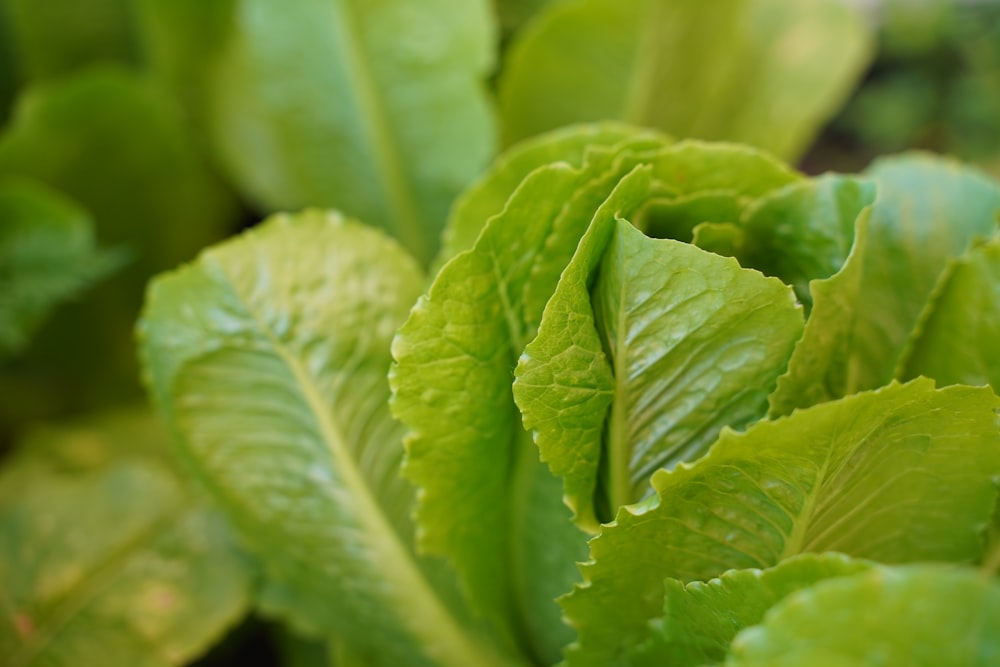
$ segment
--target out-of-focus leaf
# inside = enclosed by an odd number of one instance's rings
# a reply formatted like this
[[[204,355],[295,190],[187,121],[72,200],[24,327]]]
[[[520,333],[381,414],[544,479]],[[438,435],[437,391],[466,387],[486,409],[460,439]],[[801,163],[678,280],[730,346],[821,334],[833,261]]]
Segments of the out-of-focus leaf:
[[[250,608],[255,569],[235,547],[229,527],[195,490],[181,484],[175,471],[165,464],[168,440],[166,427],[147,410],[129,410],[67,424],[38,427],[21,440],[0,474],[0,662],[8,667],[108,665],[168,666],[186,663],[211,645]]]
[[[292,3],[275,3],[270,0],[241,0],[236,6],[235,31],[219,59],[211,83],[213,136],[229,173],[247,195],[267,209],[296,209],[308,205],[335,207],[363,221],[391,231],[420,261],[429,262],[438,248],[438,238],[454,197],[483,169],[493,150],[493,120],[483,82],[492,66],[495,28],[488,0],[434,0],[430,2],[346,0],[302,0]]]
[[[10,109],[20,83],[20,75],[17,60],[16,49],[10,36],[10,30],[7,17],[2,4],[0,4],[0,125],[6,123]]]
[[[109,62],[136,63],[139,59],[139,47],[133,31],[132,3],[127,0],[0,0],[0,15],[5,15],[9,37],[16,51],[23,78],[28,81],[52,79],[72,73],[94,63]]]
[[[823,580],[855,574],[872,568],[872,562],[851,559],[840,554],[806,555],[791,558],[770,569],[731,570],[707,582],[696,581],[685,584],[673,579],[667,579],[663,617],[653,620],[651,637],[637,650],[632,665],[669,665],[673,667],[696,667],[722,661],[726,656],[732,640],[742,629],[759,624],[771,608],[791,594]]]
[[[1000,269],[1000,236],[994,236],[990,240],[977,245],[956,260],[947,272],[917,330],[917,334],[906,357],[901,375],[906,379],[925,374],[943,384],[990,385],[1000,393]]]
[[[863,270],[863,281],[854,310],[854,326],[850,333],[851,345],[850,373],[845,393],[881,386],[894,376],[908,340],[950,260],[963,254],[975,237],[990,237],[997,229],[997,217],[1000,212],[1000,185],[978,171],[950,161],[922,154],[912,154],[880,159],[866,173],[876,183],[878,195],[871,217]]]
[[[210,171],[169,96],[144,79],[118,68],[102,68],[28,89],[20,99],[11,123],[0,136],[0,177],[12,174],[34,178],[72,197],[92,215],[100,245],[122,247],[131,257],[127,267],[89,293],[86,301],[61,309],[42,330],[29,353],[2,380],[15,402],[0,407],[0,420],[41,416],[139,394],[131,331],[141,303],[143,286],[152,273],[189,259],[201,246],[228,233],[237,211],[233,197]],[[38,387],[37,403],[30,402],[34,387]]]
[[[206,130],[207,116],[208,83],[215,59],[226,44],[232,30],[237,0],[214,0],[208,3],[201,0],[133,0],[133,10],[144,44],[144,49],[148,64],[158,80],[162,82],[181,103],[185,111],[200,130]]]
[[[854,576],[831,579],[786,597],[765,618],[761,625],[746,629],[735,638],[725,667],[842,667],[873,664],[930,667],[949,665],[968,667],[988,667],[1000,663],[1000,584],[976,571],[940,565],[915,565],[874,569]]]
[[[211,645],[249,606],[251,569],[232,546],[227,528],[219,517],[190,500],[169,473],[154,464],[131,462],[76,476],[34,475],[29,483],[19,483],[24,492],[0,505],[0,608],[0,658],[7,667],[105,665],[167,666],[185,663]]]
[[[579,640],[567,652],[569,666],[624,664],[622,656],[650,635],[649,621],[663,613],[663,581],[669,576],[683,582],[711,579],[730,569],[768,568],[795,554],[833,551],[886,563],[936,560],[957,562],[978,560],[983,552],[982,530],[991,518],[998,492],[992,480],[1000,471],[996,415],[1000,401],[988,388],[953,387],[935,389],[932,381],[924,379],[817,405],[779,420],[759,422],[740,435],[726,430],[707,455],[695,463],[656,473],[651,480],[657,493],[655,501],[624,508],[591,544],[591,561],[582,568],[586,582],[561,601],[569,621],[579,631]]]
[[[124,258],[121,253],[101,251],[96,246],[92,222],[87,213],[74,203],[47,187],[28,181],[0,179],[0,362],[24,348],[41,323],[58,304],[77,295],[90,285],[121,265]]]
[[[549,5],[526,27],[510,49],[500,79],[502,133],[505,144],[572,122],[612,118],[657,128],[679,136],[748,142],[793,160],[804,150],[821,124],[838,107],[866,66],[871,48],[868,32],[859,18],[843,2],[784,0],[726,0],[719,2],[652,0],[588,0]]]
[[[519,663],[468,621],[444,572],[413,552],[412,489],[398,475],[402,430],[388,413],[389,342],[425,281],[414,261],[396,244],[377,231],[331,213],[310,211],[294,216],[278,216],[247,234],[203,253],[197,262],[153,282],[141,326],[141,352],[153,397],[179,437],[182,449],[265,567],[271,587],[263,606],[290,619],[298,630],[346,637],[378,665],[513,665]]]
[[[516,371],[515,396],[528,427],[534,429],[542,457],[565,481],[566,499],[583,527],[596,530],[595,511],[611,517],[619,506],[637,501],[652,492],[647,481],[654,470],[699,458],[724,426],[741,427],[765,414],[767,397],[802,330],[802,315],[788,286],[743,268],[735,262],[677,241],[650,239],[614,214],[625,211],[627,197],[595,218],[547,306],[537,338],[527,346]]]
[[[11,124],[0,137],[0,174],[26,175],[49,184],[80,202],[94,217],[100,242],[127,245],[135,260],[127,273],[134,302],[141,296],[142,284],[149,274],[188,259],[199,248],[226,233],[235,213],[234,201],[209,169],[189,135],[172,100],[148,81],[118,68],[101,68],[60,81],[30,88],[20,100]]]
[[[164,421],[148,407],[144,405],[118,408],[112,410],[91,414],[75,419],[33,424],[19,433],[15,448],[5,459],[5,466],[42,473],[50,472],[68,474],[89,472],[109,466],[118,461],[142,459],[172,468],[180,477],[184,474],[172,453],[169,431]],[[17,482],[30,482],[35,472],[15,475],[0,490],[0,504],[18,495],[22,489]]]

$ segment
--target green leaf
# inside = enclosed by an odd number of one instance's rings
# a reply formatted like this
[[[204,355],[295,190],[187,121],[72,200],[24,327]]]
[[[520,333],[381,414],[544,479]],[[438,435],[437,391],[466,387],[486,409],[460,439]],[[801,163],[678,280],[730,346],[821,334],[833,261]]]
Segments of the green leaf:
[[[591,561],[582,569],[586,582],[562,601],[568,619],[581,635],[567,653],[569,666],[623,664],[614,658],[649,636],[649,622],[663,610],[663,579],[670,577],[685,582],[710,579],[730,569],[768,568],[795,554],[834,551],[887,563],[929,560],[973,561],[983,553],[982,530],[989,521],[997,495],[992,479],[1000,470],[1000,436],[995,418],[1000,400],[986,388],[952,387],[936,390],[930,380],[920,380],[821,404],[776,421],[759,422],[742,434],[726,431],[702,460],[653,475],[654,501],[623,509],[591,544]]]
[[[53,79],[70,74],[92,64],[111,61],[131,64],[139,62],[139,48],[133,28],[131,4],[128,0],[47,0],[43,3],[32,0],[0,0],[0,14],[5,14],[8,32],[17,52],[19,65],[25,80],[34,81]]]
[[[269,210],[329,205],[389,231],[423,262],[430,262],[451,201],[485,165],[493,150],[493,121],[483,82],[492,67],[495,28],[487,0],[436,0],[418,5],[402,0],[375,3],[356,0],[305,0],[282,6],[267,0],[241,0],[236,9],[236,30],[217,62],[211,82],[211,112],[213,133],[225,167],[247,196]]]
[[[198,0],[134,0],[132,4],[137,26],[142,39],[147,65],[158,81],[166,86],[202,132],[207,133],[209,87],[211,67],[229,40],[234,29],[236,0],[215,0],[209,3]],[[198,137],[208,143],[209,137]]]
[[[183,450],[264,565],[273,588],[268,608],[289,617],[299,630],[343,635],[382,664],[495,665],[517,664],[471,626],[436,570],[413,552],[410,515],[413,491],[398,475],[402,428],[388,414],[389,342],[425,279],[404,250],[375,231],[331,213],[313,211],[294,216],[279,216],[243,236],[204,253],[196,263],[154,282],[141,326],[142,354],[154,398],[178,435]]]
[[[879,195],[872,214],[859,299],[855,305],[854,326],[850,332],[851,350],[849,383],[844,388],[847,393],[880,386],[894,377],[907,342],[950,260],[964,253],[974,238],[991,236],[997,230],[997,216],[1000,211],[1000,185],[975,170],[950,161],[921,154],[910,154],[876,161],[867,174],[876,182]]]
[[[442,247],[435,265],[439,267],[458,253],[471,248],[489,219],[500,212],[511,195],[524,178],[535,169],[554,162],[565,162],[577,168],[582,165],[587,152],[601,146],[610,148],[620,143],[648,136],[652,142],[665,143],[667,138],[620,123],[603,122],[595,124],[570,126],[522,142],[504,152],[490,167],[487,172],[471,185],[456,199],[444,231]]]
[[[870,36],[858,17],[840,2],[799,2],[795,0],[727,0],[720,2],[645,0],[624,3],[613,0],[588,0],[553,4],[538,14],[512,44],[499,83],[503,139],[507,143],[573,122],[612,119],[658,128],[679,136],[748,142],[792,159],[799,155],[825,120],[838,108],[867,64],[871,50]]]
[[[120,253],[99,250],[95,241],[93,226],[88,214],[75,203],[44,186],[29,181],[0,179],[0,362],[26,347],[32,336],[52,310],[62,302],[72,298],[121,265],[124,256]]]
[[[827,174],[816,178],[791,184],[758,200],[742,221],[742,241],[735,255],[743,266],[755,268],[794,287],[798,297],[804,304],[811,306],[810,281],[829,278],[842,268],[853,245],[856,220],[861,211],[875,201],[876,191],[873,183],[859,178],[834,174]]]
[[[1000,339],[1000,236],[995,236],[988,241],[977,245],[952,263],[930,304],[904,362],[902,376],[908,378],[924,375],[934,378],[941,384],[991,385],[995,391],[1000,391],[1000,349],[996,344]]]
[[[796,408],[804,408],[845,396],[856,383],[854,377],[857,373],[855,362],[852,358],[852,332],[855,326],[856,305],[862,299],[864,261],[867,256],[868,233],[871,208],[860,213],[857,220],[852,248],[840,271],[826,279],[812,281],[809,286],[814,306],[806,322],[802,338],[796,346],[790,359],[787,373],[778,378],[776,391],[769,397],[771,417],[787,416]]]
[[[673,579],[667,579],[663,617],[652,621],[652,636],[638,648],[633,658],[633,665],[670,665],[674,667],[696,667],[724,660],[733,639],[742,629],[759,624],[770,609],[790,595],[823,580],[855,574],[872,568],[872,563],[848,558],[839,554],[807,555],[793,557],[767,570],[752,569],[732,570],[706,582],[695,581],[686,584]]]
[[[144,280],[154,271],[165,269],[190,258],[196,250],[227,232],[235,211],[234,202],[208,168],[169,97],[146,80],[124,70],[109,67],[89,70],[80,75],[28,89],[21,98],[11,124],[0,137],[0,174],[26,175],[48,184],[80,202],[93,215],[101,242],[128,245],[136,259],[129,271],[132,299],[137,305]]]
[[[111,664],[164,667],[186,663],[212,645],[249,607],[252,569],[233,548],[228,528],[221,518],[188,495],[167,470],[149,461],[120,462],[79,475],[59,475],[21,467],[6,470],[1,484],[18,486],[18,495],[6,495],[0,503],[0,609],[0,660],[9,667],[102,665]]]
[[[116,68],[93,68],[73,76],[28,89],[20,99],[13,120],[0,137],[0,177],[10,175],[30,177],[51,186],[80,203],[94,220],[97,241],[102,245],[123,247],[133,260],[123,270],[94,290],[85,302],[59,311],[42,331],[16,377],[9,377],[15,397],[30,396],[32,386],[42,385],[45,400],[56,405],[39,406],[38,412],[80,410],[89,405],[139,396],[132,330],[141,304],[144,284],[153,273],[191,258],[197,250],[227,233],[236,213],[235,201],[209,168],[171,99],[147,80]],[[0,406],[3,417],[19,420],[32,413],[26,408]]]
[[[726,667],[789,667],[802,665],[839,666],[874,664],[934,667],[941,665],[961,665],[965,667],[986,667],[1000,662],[1000,585],[972,570],[941,566],[921,565],[890,568],[880,568],[850,577],[827,580],[788,597],[766,616],[763,624],[743,631],[735,640]]]
[[[739,267],[736,262],[676,241],[649,239],[615,214],[623,211],[623,203],[610,202],[599,212],[546,309],[537,338],[526,349],[516,372],[515,395],[527,427],[534,429],[542,457],[566,483],[566,500],[583,526],[595,531],[597,519],[649,494],[648,478],[655,470],[699,457],[715,439],[723,426],[741,427],[765,414],[767,394],[782,371],[802,328],[802,317],[790,289],[779,281]]]

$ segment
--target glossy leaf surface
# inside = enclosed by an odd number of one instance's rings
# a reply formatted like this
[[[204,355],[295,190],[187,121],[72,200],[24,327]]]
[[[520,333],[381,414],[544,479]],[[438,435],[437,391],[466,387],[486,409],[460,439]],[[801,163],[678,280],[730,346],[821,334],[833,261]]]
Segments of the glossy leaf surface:
[[[184,451],[265,567],[271,584],[263,602],[267,611],[289,617],[301,631],[348,636],[361,650],[377,653],[377,664],[516,665],[464,622],[460,607],[451,604],[447,580],[412,551],[411,488],[397,476],[402,451],[400,426],[387,414],[389,342],[424,281],[419,269],[400,247],[376,231],[331,213],[311,211],[295,216],[279,216],[252,232],[203,254],[197,263],[161,278],[152,285],[142,328],[142,352],[154,398],[181,440]]]
[[[1000,471],[996,413],[1000,400],[987,388],[953,387],[938,390],[926,379],[819,405],[776,421],[760,422],[742,434],[725,431],[707,455],[697,462],[654,474],[655,501],[623,509],[591,544],[591,561],[584,569],[585,582],[563,601],[565,612],[581,637],[568,653],[570,665],[608,665],[649,634],[648,622],[663,609],[663,579],[670,577],[684,582],[710,579],[730,569],[767,568],[797,554],[834,551],[887,563],[928,560],[971,561],[983,554],[982,530],[992,514],[997,491],[991,479]],[[612,618],[606,610],[618,610]]]

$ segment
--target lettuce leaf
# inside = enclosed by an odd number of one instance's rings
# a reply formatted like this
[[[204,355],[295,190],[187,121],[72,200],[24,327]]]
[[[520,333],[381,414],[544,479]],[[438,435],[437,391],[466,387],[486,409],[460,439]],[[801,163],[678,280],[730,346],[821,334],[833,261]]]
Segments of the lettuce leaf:
[[[413,552],[410,513],[413,491],[397,474],[401,454],[401,429],[388,414],[389,341],[424,281],[419,269],[400,247],[372,229],[334,214],[311,211],[295,216],[279,216],[241,237],[204,253],[198,262],[154,282],[141,327],[142,353],[152,395],[177,435],[183,451],[264,566],[270,583],[262,602],[268,611],[289,618],[302,633],[347,637],[359,651],[377,656],[377,664],[504,665],[520,663],[475,626],[458,602],[447,572]]]
[[[645,0],[618,2],[614,0],[585,0],[567,3],[553,3],[538,13],[511,45],[499,81],[500,114],[505,145],[569,123],[613,119],[659,129],[679,136],[750,143],[790,159],[796,159],[828,116],[838,107],[867,64],[872,49],[871,36],[859,17],[842,3],[827,1],[803,3],[796,0],[727,0],[720,2]]]
[[[649,622],[663,610],[663,580],[668,577],[684,582],[711,579],[730,569],[767,568],[797,554],[833,551],[889,564],[928,560],[970,562],[983,555],[982,531],[992,515],[997,494],[993,479],[1000,471],[996,414],[1000,401],[989,389],[962,387],[934,388],[933,382],[923,379],[818,405],[779,420],[759,422],[742,434],[726,431],[703,459],[652,475],[656,495],[651,501],[624,508],[591,544],[591,561],[583,567],[585,581],[562,601],[569,622],[579,631],[579,640],[566,651],[569,666],[624,664],[622,656],[649,637]]]
[[[943,665],[966,665],[970,667],[986,667],[1000,660],[1000,584],[969,569],[937,565],[915,565],[902,567],[879,568],[851,577],[828,580],[789,596],[768,613],[761,625],[742,631],[733,642],[731,654],[724,664],[728,667],[789,667],[807,664],[833,667],[874,663],[928,667]]]

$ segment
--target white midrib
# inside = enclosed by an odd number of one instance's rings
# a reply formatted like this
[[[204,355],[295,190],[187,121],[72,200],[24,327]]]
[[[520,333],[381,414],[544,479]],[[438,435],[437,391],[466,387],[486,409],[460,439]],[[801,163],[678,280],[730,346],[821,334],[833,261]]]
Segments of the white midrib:
[[[383,561],[386,565],[378,574],[388,585],[386,590],[409,591],[406,607],[398,610],[397,617],[401,624],[416,640],[417,645],[425,649],[429,657],[443,665],[465,666],[478,665],[504,667],[515,664],[473,643],[440,600],[400,540],[398,535],[375,501],[337,427],[333,422],[323,398],[298,358],[265,330],[275,350],[291,371],[319,428],[321,436],[332,456],[339,476],[356,502],[358,523],[364,526],[366,534],[375,536],[370,543],[384,556]]]
[[[359,30],[349,0],[338,0],[327,4],[334,15],[330,24],[336,35],[335,43],[339,45],[349,80],[353,83],[362,122],[360,128],[372,153],[379,180],[384,187],[389,211],[388,227],[418,259],[425,262],[429,260],[428,240],[415,200],[412,184],[408,182],[403,160],[392,138],[392,131],[366,56],[358,43]]]

